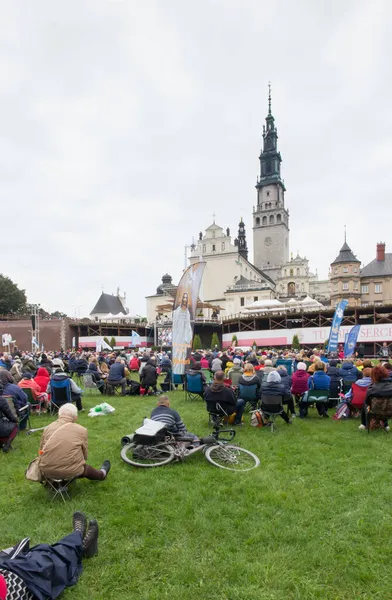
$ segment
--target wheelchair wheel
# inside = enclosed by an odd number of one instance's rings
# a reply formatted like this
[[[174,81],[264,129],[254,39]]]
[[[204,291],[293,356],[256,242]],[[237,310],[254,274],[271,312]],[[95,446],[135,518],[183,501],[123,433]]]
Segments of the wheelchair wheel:
[[[224,469],[239,472],[243,472],[251,470],[259,466],[260,462],[259,458],[251,452],[245,449],[232,445],[213,445],[206,450],[205,455],[208,461],[215,466]]]
[[[172,447],[164,444],[160,444],[152,446],[138,445],[132,443],[124,446],[121,451],[121,458],[127,463],[133,466],[145,468],[158,467],[170,463],[174,458],[174,451]]]

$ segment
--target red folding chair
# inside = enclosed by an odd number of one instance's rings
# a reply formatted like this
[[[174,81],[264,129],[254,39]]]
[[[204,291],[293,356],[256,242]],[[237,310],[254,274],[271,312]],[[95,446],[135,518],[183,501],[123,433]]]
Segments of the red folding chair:
[[[350,407],[355,411],[361,411],[363,404],[364,404],[368,388],[369,387],[360,386],[354,382],[352,385],[352,396],[349,402]]]

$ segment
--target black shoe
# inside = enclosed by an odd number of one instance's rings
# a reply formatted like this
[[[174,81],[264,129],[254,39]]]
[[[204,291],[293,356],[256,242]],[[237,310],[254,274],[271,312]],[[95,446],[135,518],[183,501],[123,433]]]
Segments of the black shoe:
[[[105,472],[105,478],[106,478],[111,468],[111,464],[109,460],[105,460],[102,465],[100,469],[101,470]]]
[[[8,442],[3,445],[2,450],[4,453],[8,453],[11,449],[12,450],[11,442]]]
[[[73,515],[73,529],[81,534],[82,538],[85,536],[87,527],[87,519],[85,514],[80,511],[76,511]]]
[[[329,415],[327,413],[323,413],[322,417],[325,418],[329,418]]]
[[[95,519],[89,521],[87,532],[83,540],[83,557],[90,558],[98,554],[98,538],[99,530],[97,521]]]

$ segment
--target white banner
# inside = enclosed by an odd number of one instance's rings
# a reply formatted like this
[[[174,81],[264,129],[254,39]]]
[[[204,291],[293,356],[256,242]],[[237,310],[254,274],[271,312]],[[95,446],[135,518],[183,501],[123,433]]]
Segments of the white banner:
[[[312,328],[282,329],[258,331],[232,332],[228,334],[223,334],[223,347],[230,347],[232,338],[235,332],[238,339],[238,346],[252,346],[254,339],[258,346],[291,346],[293,336],[297,335],[301,344],[320,346],[328,339],[330,331],[330,327]],[[379,343],[392,341],[392,325],[385,324],[371,325],[361,325],[358,337],[357,343],[379,342]],[[352,329],[352,325],[339,327],[339,343],[344,344],[346,335]]]

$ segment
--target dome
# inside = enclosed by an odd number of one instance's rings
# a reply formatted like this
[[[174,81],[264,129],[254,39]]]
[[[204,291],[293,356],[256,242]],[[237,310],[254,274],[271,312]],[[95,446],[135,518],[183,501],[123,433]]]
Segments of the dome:
[[[159,296],[165,294],[165,287],[167,286],[171,286],[172,284],[172,276],[166,273],[162,277],[162,282],[157,288],[156,292]]]

